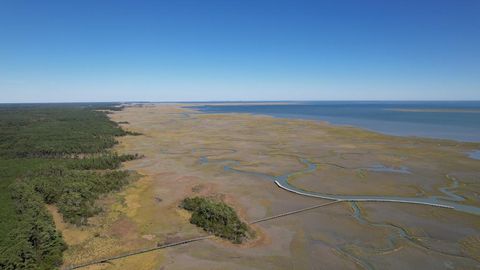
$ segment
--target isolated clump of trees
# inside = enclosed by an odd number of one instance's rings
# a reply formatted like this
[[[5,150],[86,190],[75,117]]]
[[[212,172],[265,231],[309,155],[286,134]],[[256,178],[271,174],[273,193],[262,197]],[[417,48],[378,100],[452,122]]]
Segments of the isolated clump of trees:
[[[201,197],[193,197],[191,198],[186,198],[181,202],[180,207],[192,212],[190,222],[202,228],[206,231],[215,235],[229,240],[234,243],[240,243],[247,238],[253,236],[253,231],[249,228],[247,224],[241,221],[233,208],[223,202],[215,200],[211,198]]]
[[[142,158],[137,154],[127,154],[121,155],[111,152],[110,148],[117,143],[115,137],[127,135],[131,133],[123,130],[106,116],[106,110],[122,110],[111,104],[59,104],[55,105],[0,105],[0,180],[0,246],[0,269],[54,269],[62,264],[62,254],[67,247],[61,235],[56,229],[52,218],[45,205],[54,203],[65,221],[79,226],[87,224],[89,218],[101,211],[95,201],[104,194],[119,190],[135,178],[133,173],[119,169],[122,162]]]

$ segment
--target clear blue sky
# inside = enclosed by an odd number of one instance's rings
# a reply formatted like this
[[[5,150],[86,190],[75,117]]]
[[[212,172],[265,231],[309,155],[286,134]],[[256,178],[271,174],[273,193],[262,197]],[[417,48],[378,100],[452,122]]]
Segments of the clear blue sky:
[[[160,101],[215,100],[418,100],[480,99],[480,0],[470,0],[332,1],[229,1],[38,1],[2,0],[0,4],[0,102],[117,101],[139,100]]]

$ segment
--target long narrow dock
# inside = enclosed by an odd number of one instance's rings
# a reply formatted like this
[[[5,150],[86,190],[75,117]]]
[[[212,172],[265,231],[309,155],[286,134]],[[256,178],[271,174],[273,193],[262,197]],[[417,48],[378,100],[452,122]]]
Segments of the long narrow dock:
[[[336,200],[326,203],[322,204],[304,208],[288,212],[280,214],[273,216],[255,220],[249,223],[250,224],[254,224],[270,220],[275,219],[286,216],[303,212],[326,206],[337,203],[342,202],[344,201],[342,200]]]
[[[128,257],[163,249],[183,245],[190,243],[204,240],[209,239],[214,237],[214,235],[207,235],[199,237],[187,239],[172,243],[166,243],[154,247],[141,249],[132,251],[118,255],[110,257],[99,259],[81,264],[70,266],[65,267],[61,269],[70,270],[82,268],[93,265],[98,264],[111,262],[111,261]],[[255,220],[248,223],[249,225],[253,224],[257,224],[263,222],[287,216],[300,213],[319,208],[334,204],[336,203],[343,202],[342,200],[336,200],[331,202],[325,203],[287,212],[276,215]]]
[[[374,198],[346,198],[340,199],[333,196],[318,194],[314,194],[306,192],[298,191],[283,185],[279,181],[275,181],[275,184],[280,188],[287,191],[300,195],[307,197],[310,197],[323,199],[337,201],[360,202],[385,202],[402,203],[415,204],[431,206],[450,209],[455,209],[454,207],[447,205],[436,203],[417,201],[397,199],[385,198],[386,199]]]
[[[154,247],[137,250],[129,252],[115,256],[100,259],[81,264],[72,266],[66,267],[62,269],[69,270],[77,269],[97,264],[106,263],[115,260],[123,258],[141,254],[171,247],[182,245],[189,243],[200,241],[210,238],[214,238],[214,235],[208,235],[206,236],[198,237],[184,240],[172,243],[168,243]]]

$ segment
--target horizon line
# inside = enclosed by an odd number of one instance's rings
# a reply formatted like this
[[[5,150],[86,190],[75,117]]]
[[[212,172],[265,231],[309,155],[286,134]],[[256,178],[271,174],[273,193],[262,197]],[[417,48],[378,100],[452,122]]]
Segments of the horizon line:
[[[323,99],[325,100],[317,99],[303,99],[301,100],[199,100],[177,101],[109,101],[56,101],[12,102],[0,102],[0,104],[4,105],[9,104],[74,104],[97,103],[246,103],[251,102],[256,103],[269,102],[273,103],[290,102],[480,102],[480,99],[471,100],[471,99],[412,99],[356,99]]]

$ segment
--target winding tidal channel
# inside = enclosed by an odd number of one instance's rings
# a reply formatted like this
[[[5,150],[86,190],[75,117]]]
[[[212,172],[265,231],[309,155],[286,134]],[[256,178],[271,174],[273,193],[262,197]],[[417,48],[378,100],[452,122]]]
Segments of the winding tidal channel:
[[[213,154],[210,155],[204,155],[199,158],[199,163],[204,165],[215,163],[223,165],[223,170],[229,172],[240,173],[263,178],[271,181],[284,190],[303,196],[325,199],[329,200],[349,202],[352,209],[352,216],[361,224],[389,229],[393,230],[387,240],[386,246],[381,248],[361,247],[361,250],[367,254],[385,254],[396,251],[401,248],[401,240],[419,248],[451,257],[457,257],[477,262],[477,260],[461,252],[447,252],[433,248],[420,241],[414,236],[409,234],[407,230],[394,224],[386,223],[372,222],[365,217],[357,203],[360,202],[387,202],[416,204],[450,209],[475,215],[480,215],[480,208],[478,207],[465,205],[458,203],[466,199],[452,191],[460,185],[454,177],[446,176],[451,182],[451,186],[441,187],[437,189],[445,196],[413,197],[385,196],[355,195],[338,195],[322,193],[304,190],[294,186],[289,183],[289,178],[300,175],[314,172],[317,169],[318,165],[304,158],[299,158],[300,162],[306,166],[303,169],[279,176],[273,176],[268,174],[237,169],[233,168],[241,163],[239,161],[227,159],[208,159],[217,155]],[[372,270],[376,268],[363,256],[360,256],[346,244],[335,248],[342,255],[351,259],[363,269]],[[344,168],[347,169],[364,169],[374,171],[379,171],[393,173],[411,173],[406,167],[396,168],[391,168],[380,165],[376,165],[366,168]],[[209,149],[203,148],[199,150],[223,150],[234,154],[237,150],[229,149]],[[337,166],[339,165],[327,163],[318,163],[325,165]]]
[[[391,196],[371,195],[346,195],[330,194],[304,190],[290,184],[288,180],[292,176],[314,172],[317,168],[317,164],[311,162],[304,158],[300,158],[300,162],[306,165],[304,169],[278,176],[273,176],[268,174],[235,169],[234,166],[240,163],[236,160],[220,159],[209,160],[209,156],[203,156],[198,160],[202,164],[207,164],[211,162],[220,162],[225,163],[223,168],[225,171],[246,174],[268,179],[272,181],[279,187],[290,192],[303,196],[312,197],[330,200],[357,202],[385,202],[404,203],[424,205],[452,209],[458,211],[476,215],[480,215],[480,208],[475,206],[465,205],[458,202],[466,200],[462,196],[455,194],[452,190],[458,187],[458,181],[447,175],[447,178],[451,180],[452,184],[446,187],[440,187],[438,190],[446,196],[412,197]],[[384,168],[383,171],[390,171],[393,173],[410,173],[403,168],[399,172],[394,169]],[[378,170],[378,166],[374,166],[371,170]]]

